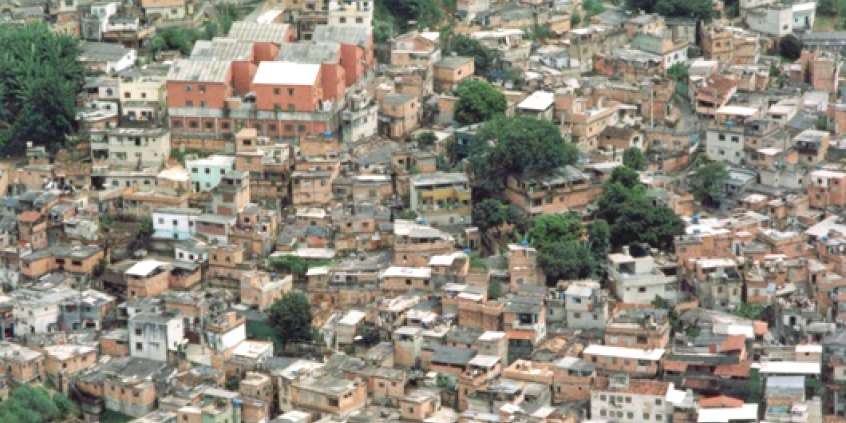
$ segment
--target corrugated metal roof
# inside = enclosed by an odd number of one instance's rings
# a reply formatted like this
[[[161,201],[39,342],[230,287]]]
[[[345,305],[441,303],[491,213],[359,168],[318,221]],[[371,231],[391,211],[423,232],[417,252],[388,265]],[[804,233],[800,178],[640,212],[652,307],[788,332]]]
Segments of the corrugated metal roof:
[[[325,42],[303,43],[290,43],[282,44],[276,59],[278,61],[285,61],[297,63],[303,63],[316,64],[328,62],[337,62],[340,49],[340,43],[331,41],[323,41]]]
[[[231,63],[230,61],[203,61],[179,60],[174,63],[167,77],[168,81],[217,82],[225,82]]]
[[[211,41],[205,40],[200,40],[196,42],[190,56],[191,60],[215,60],[219,61],[234,60],[250,60],[252,56],[253,50],[254,42],[223,38],[215,38]]]
[[[286,24],[257,23],[240,21],[233,23],[229,33],[228,38],[244,41],[261,42],[271,42],[281,44],[286,42],[286,35],[290,26]]]
[[[313,41],[332,41],[344,44],[366,45],[370,43],[371,39],[372,31],[371,27],[343,26],[317,25],[313,35]]]

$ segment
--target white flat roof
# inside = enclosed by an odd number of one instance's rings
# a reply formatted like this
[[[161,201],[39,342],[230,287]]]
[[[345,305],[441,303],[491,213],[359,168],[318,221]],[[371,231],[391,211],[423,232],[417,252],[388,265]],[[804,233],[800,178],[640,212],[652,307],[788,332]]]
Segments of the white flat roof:
[[[143,260],[133,265],[132,267],[125,271],[125,275],[138,276],[142,277],[146,276],[156,269],[162,266],[166,266],[171,264],[167,262],[163,262],[155,260]]]
[[[717,110],[718,115],[719,114],[735,115],[754,116],[758,112],[758,108],[739,106],[724,106]]]
[[[822,345],[816,344],[805,344],[803,345],[797,345],[794,351],[801,353],[822,353]]]
[[[760,374],[783,374],[804,375],[821,374],[821,367],[820,363],[808,362],[785,361],[779,362],[771,362],[763,362],[754,364],[759,367]]]
[[[477,355],[467,363],[472,366],[484,367],[489,368],[495,366],[497,362],[499,362],[501,358],[500,356],[488,355],[481,355]]]
[[[287,62],[261,62],[255,75],[253,82],[257,84],[299,85],[305,85],[310,86],[316,83],[320,68],[320,64],[311,64]]]
[[[732,408],[700,408],[698,412],[698,423],[728,423],[731,421],[758,421],[758,404],[744,404],[740,407]]]
[[[356,310],[351,310],[337,323],[345,325],[357,325],[360,321],[364,319],[366,315],[364,312]]]
[[[523,109],[541,111],[546,110],[554,104],[554,93],[541,91],[536,91],[521,102],[518,106],[518,108]]]
[[[595,344],[593,345],[589,345],[582,353],[599,356],[607,356],[618,357],[642,360],[659,361],[664,354],[665,350],[661,349],[643,350],[645,349],[620,347],[600,345]]]
[[[404,277],[423,278],[427,278],[431,277],[432,269],[427,267],[423,268],[401,267],[396,266],[392,266],[385,270],[382,276],[385,277]]]

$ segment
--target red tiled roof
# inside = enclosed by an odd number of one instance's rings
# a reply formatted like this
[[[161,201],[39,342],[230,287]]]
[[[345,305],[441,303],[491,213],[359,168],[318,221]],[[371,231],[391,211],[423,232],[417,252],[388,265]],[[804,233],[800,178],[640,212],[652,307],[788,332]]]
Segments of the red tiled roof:
[[[18,217],[18,220],[22,222],[33,223],[40,219],[42,215],[40,212],[32,211],[22,212]]]
[[[742,400],[722,395],[714,397],[700,399],[699,404],[701,408],[737,408],[742,407],[744,403]]]
[[[746,335],[736,334],[738,335],[730,335],[720,346],[720,351],[742,351],[745,345]]]
[[[666,361],[663,366],[665,370],[671,371],[675,371],[684,372],[688,366],[688,363],[684,362],[674,361]]]
[[[750,368],[751,368],[750,363],[746,362],[745,363],[733,364],[722,364],[715,367],[714,374],[716,376],[744,377],[749,377]]]
[[[768,331],[768,325],[766,322],[760,321],[754,321],[753,324],[754,332],[756,336],[759,335],[763,335],[767,333]]]

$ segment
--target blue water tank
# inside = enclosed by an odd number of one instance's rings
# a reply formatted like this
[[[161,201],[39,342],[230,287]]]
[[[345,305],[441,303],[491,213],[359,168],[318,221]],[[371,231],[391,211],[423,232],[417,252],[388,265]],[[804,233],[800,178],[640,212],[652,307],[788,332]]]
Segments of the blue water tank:
[[[242,402],[240,401],[242,400],[235,398],[237,399],[233,399],[233,405],[236,407],[240,407]]]
[[[698,214],[694,214],[696,215],[693,215],[692,220],[693,223],[697,223],[698,224],[700,220],[700,218]]]
[[[823,169],[822,168],[822,165],[818,164],[817,166],[816,164],[816,169],[819,170]]]
[[[693,232],[695,234],[700,234],[701,230],[700,232],[700,229],[696,228],[698,229],[694,229]]]
[[[427,223],[426,219],[420,219],[420,224],[422,225],[426,225]]]
[[[272,273],[271,276],[273,280],[279,279],[278,278],[279,274],[277,273]]]
[[[821,239],[823,243],[827,243],[828,239],[828,237],[827,236],[823,236]]]
[[[521,242],[521,246],[525,247],[528,246],[528,241],[525,239],[524,238]]]
[[[465,254],[469,256],[470,254],[471,256],[472,250],[468,248],[463,250]]]
[[[324,137],[330,137],[332,136],[332,132],[330,131],[326,131],[323,133]]]
[[[731,128],[734,125],[733,121],[727,121],[726,123],[727,127]]]

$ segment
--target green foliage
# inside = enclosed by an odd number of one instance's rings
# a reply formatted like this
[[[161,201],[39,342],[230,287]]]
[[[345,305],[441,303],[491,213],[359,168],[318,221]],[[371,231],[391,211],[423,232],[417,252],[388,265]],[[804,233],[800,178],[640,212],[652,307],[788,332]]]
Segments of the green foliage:
[[[667,249],[672,246],[674,236],[682,234],[685,226],[683,221],[670,209],[664,206],[656,205],[645,196],[645,189],[640,183],[636,172],[625,167],[617,167],[606,185],[606,190],[597,202],[598,212],[598,217],[607,221],[611,229],[611,244],[614,248],[635,243],[646,243],[654,247]]]
[[[602,0],[585,0],[582,5],[585,12],[585,17],[588,22],[591,17],[595,16],[604,12],[605,9]]]
[[[623,157],[623,163],[625,167],[635,170],[640,171],[646,170],[647,166],[646,158],[641,149],[636,147],[631,147],[624,150]]]
[[[690,178],[690,184],[692,188],[692,194],[702,201],[707,201],[722,192],[722,183],[730,177],[725,165],[718,162],[713,162],[697,168],[694,173]]]
[[[146,216],[141,219],[139,233],[142,238],[149,238],[153,235],[154,231],[153,222],[151,217]]]
[[[788,34],[779,40],[779,54],[783,57],[791,61],[795,61],[800,57],[802,49],[801,42],[796,36],[792,34]]]
[[[496,300],[502,297],[502,285],[499,279],[495,278],[490,278],[488,285],[488,299],[492,300]]]
[[[534,246],[540,249],[553,244],[581,239],[584,232],[584,228],[582,223],[578,216],[574,214],[550,214],[535,217],[530,223],[526,235],[529,242]]]
[[[238,9],[237,5],[230,3],[222,3],[222,4],[217,5],[218,24],[222,34],[228,34],[233,23],[243,18],[243,13]]]
[[[826,117],[822,116],[823,117],[819,117],[815,123],[815,128],[818,130],[827,131],[828,129],[828,120]]]
[[[506,81],[510,81],[517,84],[521,83],[525,81],[525,73],[522,68],[516,66],[512,66],[505,70],[503,74],[503,79]]]
[[[419,147],[423,147],[430,148],[434,146],[437,141],[437,136],[433,132],[429,131],[425,131],[420,133],[416,137],[416,141]]]
[[[577,12],[574,12],[571,16],[571,27],[576,27],[581,23],[582,19],[581,15]]]
[[[493,228],[496,228],[505,223],[518,224],[522,221],[521,211],[512,205],[507,205],[494,198],[488,198],[475,203],[473,208],[472,217],[473,224],[478,227],[481,231],[485,232]]]
[[[564,141],[557,126],[549,121],[522,116],[509,118],[497,117],[480,127],[470,147],[468,162],[474,176],[474,186],[483,192],[492,193],[499,190],[508,175],[522,175],[528,177],[547,175],[552,171],[566,165],[575,163],[579,156],[579,150],[572,144]]]
[[[677,82],[686,82],[689,76],[689,71],[690,67],[688,64],[680,63],[674,63],[667,71],[667,75],[673,80]]]
[[[33,24],[24,26],[0,25],[0,73],[3,77],[0,83],[0,141],[6,141],[5,149],[11,153],[20,153],[25,150],[27,141],[57,149],[64,145],[66,135],[73,133],[75,129],[76,109],[75,100],[84,82],[84,71],[77,59],[79,55],[79,45],[77,39],[64,34],[52,33],[45,24]]]
[[[754,320],[762,320],[764,315],[765,307],[763,304],[756,304],[743,302],[740,306],[734,313],[735,315]]]
[[[184,168],[185,164],[185,157],[189,155],[197,155],[201,153],[199,150],[191,149],[187,149],[183,152],[178,148],[172,148],[170,153],[170,157],[175,158]]]
[[[539,250],[539,256],[538,263],[544,271],[547,277],[547,283],[552,286],[560,280],[569,280],[590,278],[594,277],[599,268],[599,264],[592,252],[588,242],[571,241],[555,243]]]
[[[151,46],[157,50],[177,50],[181,53],[186,56],[190,55],[196,41],[210,38],[205,28],[201,29],[197,29],[182,27],[169,27],[158,31],[156,36],[152,42]]]
[[[450,390],[454,389],[455,385],[452,379],[447,376],[439,374],[436,380],[436,385],[439,389]]]
[[[94,269],[93,273],[95,277],[99,277],[103,275],[107,269],[109,265],[110,264],[108,259],[104,257],[100,259],[99,259],[97,264]]]
[[[594,257],[599,260],[604,260],[611,249],[610,241],[611,235],[611,229],[609,225],[605,220],[597,219],[592,222],[588,229],[588,237],[592,252]]]
[[[100,418],[100,423],[127,423],[132,421],[136,418],[131,416],[111,410],[107,409]]]
[[[486,270],[488,269],[486,262],[482,259],[478,257],[474,256],[470,256],[470,267],[473,268],[481,269]]]
[[[627,4],[630,9],[637,11],[642,10],[648,13],[657,13],[667,17],[677,17],[692,18],[705,21],[705,23],[709,23],[716,15],[713,6],[713,0],[627,0]]]
[[[284,256],[276,258],[272,258],[268,260],[268,267],[277,272],[294,275],[299,277],[305,275],[308,269],[307,263],[302,258],[295,256]]]
[[[769,72],[769,76],[772,78],[776,78],[780,77],[781,73],[781,71],[779,67],[772,63],[771,62]]]
[[[237,377],[230,377],[225,380],[224,388],[229,391],[233,391],[237,392],[239,389],[241,381],[241,379]]]
[[[79,410],[74,403],[61,393],[56,393],[52,397],[46,389],[27,385],[21,385],[14,389],[8,399],[0,403],[0,421],[7,422],[38,423],[44,423],[64,420],[77,415]]]
[[[408,31],[410,21],[417,21],[419,28],[430,28],[440,23],[444,17],[444,13],[441,7],[441,1],[437,0],[382,0],[381,3],[385,9],[393,18],[395,22],[399,23],[400,31],[404,32]]]
[[[492,51],[478,41],[463,34],[454,34],[451,29],[448,27],[441,31],[441,42],[443,54],[446,56],[454,53],[458,56],[474,58],[475,74],[478,75],[487,76],[492,68],[496,61],[496,56]]]
[[[108,210],[100,215],[100,226],[106,229],[108,229],[112,227],[114,222],[114,219],[112,215]]]
[[[400,219],[407,220],[414,220],[418,218],[418,215],[415,211],[411,210],[405,210],[400,213]]]
[[[312,312],[307,297],[302,293],[293,291],[286,294],[269,308],[267,312],[271,326],[277,331],[277,337],[283,345],[290,342],[305,341],[310,341],[312,337],[311,322],[312,324]]]
[[[455,119],[459,124],[466,125],[484,122],[496,116],[504,115],[507,108],[507,102],[504,94],[487,82],[479,80],[472,80],[460,84],[455,91],[459,99],[455,111]]]

